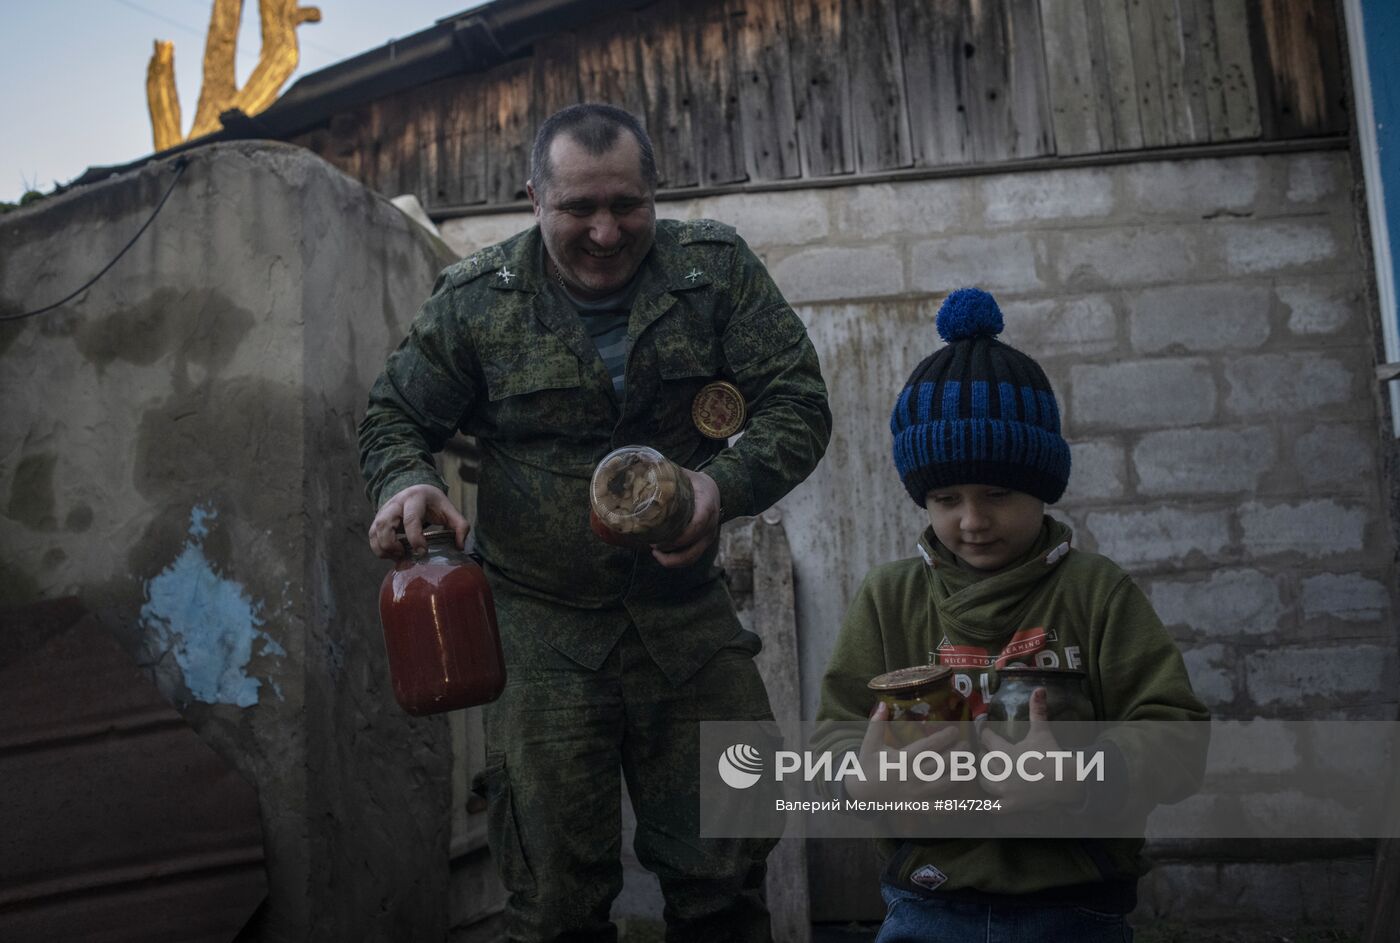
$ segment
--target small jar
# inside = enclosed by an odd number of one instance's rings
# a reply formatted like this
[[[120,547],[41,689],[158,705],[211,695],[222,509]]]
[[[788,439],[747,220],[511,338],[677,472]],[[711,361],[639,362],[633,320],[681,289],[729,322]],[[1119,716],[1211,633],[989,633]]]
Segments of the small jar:
[[[671,543],[685,530],[694,513],[694,493],[682,469],[655,450],[644,446],[625,446],[607,454],[595,468],[590,485],[590,527],[605,542],[638,550]]]
[[[937,665],[926,665],[900,669],[880,675],[868,682],[868,687],[877,693],[879,701],[888,707],[888,721],[895,722],[885,728],[885,741],[888,746],[903,747],[928,734],[919,724],[931,722],[965,721],[969,719],[969,707],[965,698],[954,685],[954,673],[950,667]]]
[[[1020,741],[1028,731],[1030,720],[1030,703],[1034,690],[1043,687],[1047,693],[1047,719],[1051,721],[1091,721],[1095,720],[1093,705],[1084,689],[1085,670],[1064,668],[1037,668],[1012,665],[996,673],[994,691],[988,706],[987,721],[1000,724],[1001,736],[1011,742]]]
[[[434,714],[486,703],[498,698],[505,685],[505,667],[491,589],[478,562],[456,547],[454,531],[442,526],[429,526],[423,531],[428,544],[427,554],[415,557],[402,531],[398,538],[408,552],[385,577],[380,587],[380,612],[395,699],[406,712],[416,715]]]

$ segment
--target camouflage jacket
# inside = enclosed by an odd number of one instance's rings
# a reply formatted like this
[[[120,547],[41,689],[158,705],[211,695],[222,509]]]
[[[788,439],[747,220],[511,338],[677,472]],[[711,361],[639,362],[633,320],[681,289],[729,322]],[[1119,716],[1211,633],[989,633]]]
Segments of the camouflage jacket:
[[[663,569],[650,555],[605,545],[588,528],[588,482],[594,466],[609,450],[626,444],[649,445],[683,466],[706,471],[719,487],[724,519],[763,512],[810,474],[826,448],[832,424],[817,356],[802,324],[753,253],[732,228],[716,222],[657,220],[655,244],[639,270],[640,281],[630,315],[624,396],[620,398],[578,314],[543,278],[541,233],[536,227],[447,268],[371,391],[369,409],[360,427],[361,466],[375,506],[413,483],[445,488],[430,459],[457,430],[477,438],[481,449],[475,541],[498,586],[564,604],[574,610],[546,631],[551,645],[585,665],[601,664],[625,626],[603,625],[586,612],[624,605],[660,666],[673,676],[687,675],[739,629],[710,551],[690,568]],[[731,446],[701,436],[691,417],[691,402],[701,387],[717,378],[733,382],[744,395],[750,413],[742,434]]]

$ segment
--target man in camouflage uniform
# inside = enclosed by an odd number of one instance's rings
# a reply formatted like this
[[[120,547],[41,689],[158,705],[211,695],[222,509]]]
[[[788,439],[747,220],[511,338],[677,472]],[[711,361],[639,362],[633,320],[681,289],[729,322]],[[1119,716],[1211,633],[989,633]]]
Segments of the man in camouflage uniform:
[[[609,906],[620,889],[620,776],[625,776],[637,821],[636,854],[661,881],[669,940],[767,940],[769,920],[760,895],[771,841],[698,838],[698,722],[772,718],[766,693],[752,660],[761,642],[741,628],[714,560],[721,521],[762,512],[811,473],[829,441],[830,417],[816,355],[803,327],[754,254],[728,225],[655,220],[656,177],[650,142],[634,117],[605,105],[566,108],[542,125],[534,146],[529,191],[539,225],[446,269],[374,388],[360,434],[362,468],[379,511],[370,530],[371,546],[382,556],[398,555],[393,529],[401,523],[416,547],[426,520],[449,524],[463,541],[467,524],[450,502],[429,457],[457,430],[476,437],[482,450],[475,540],[494,590],[509,679],[501,699],[487,709],[487,786],[489,843],[510,896],[506,918],[512,939],[616,939]],[[674,544],[640,552],[605,545],[589,530],[588,485],[594,465],[613,447],[648,444],[685,468],[697,498],[694,517]],[[733,445],[702,435],[691,414],[696,395],[716,379],[733,383],[748,403],[745,432]]]

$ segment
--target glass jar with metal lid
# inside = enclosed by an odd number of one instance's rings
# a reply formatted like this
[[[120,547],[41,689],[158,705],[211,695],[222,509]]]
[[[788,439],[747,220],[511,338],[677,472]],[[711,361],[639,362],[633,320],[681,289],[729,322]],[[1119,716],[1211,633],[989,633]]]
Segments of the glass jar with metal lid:
[[[478,562],[456,546],[455,532],[441,525],[424,528],[428,552],[416,557],[401,530],[397,536],[407,551],[381,583],[379,603],[392,684],[396,700],[406,712],[417,715],[438,713],[490,702],[498,698],[505,685],[505,667],[491,589]]]
[[[931,664],[900,669],[880,675],[868,682],[868,686],[888,708],[888,719],[893,723],[885,729],[886,745],[903,747],[930,733],[918,725],[931,722],[966,721],[969,717],[969,705],[954,683],[954,673],[950,667]]]

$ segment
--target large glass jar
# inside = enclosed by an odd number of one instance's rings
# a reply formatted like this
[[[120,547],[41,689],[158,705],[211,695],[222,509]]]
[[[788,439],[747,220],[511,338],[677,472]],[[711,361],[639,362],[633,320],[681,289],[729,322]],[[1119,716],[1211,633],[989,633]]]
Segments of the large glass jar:
[[[380,588],[380,612],[395,699],[407,713],[418,715],[431,714],[492,702],[500,695],[505,683],[505,668],[492,593],[480,565],[457,547],[452,529],[432,525],[423,531],[429,547],[426,554],[415,557],[410,550],[385,577]],[[407,539],[400,534],[401,543],[407,548]]]
[[[987,721],[998,724],[1000,734],[1011,743],[1023,738],[1029,730],[1031,697],[1037,688],[1045,688],[1047,693],[1047,719],[1051,721],[1095,721],[1093,705],[1084,689],[1086,674],[1083,670],[1064,668],[1037,668],[1013,665],[999,671],[996,675],[994,692],[988,706]]]
[[[694,514],[694,493],[682,469],[655,450],[645,446],[626,446],[608,453],[596,467],[590,483],[590,526],[599,537],[608,543],[640,550],[655,545],[665,546],[678,538]]]

